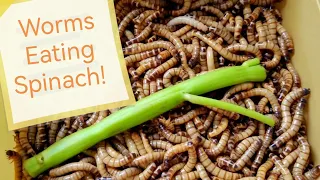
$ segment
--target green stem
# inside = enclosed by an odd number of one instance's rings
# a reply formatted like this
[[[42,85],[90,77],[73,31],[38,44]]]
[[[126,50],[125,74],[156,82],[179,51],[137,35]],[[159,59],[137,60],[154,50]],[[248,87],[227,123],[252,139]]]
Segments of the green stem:
[[[259,59],[254,59],[246,62],[239,66],[223,68],[195,77],[178,84],[162,90],[138,101],[137,103],[131,106],[128,106],[112,114],[99,123],[74,133],[66,137],[55,143],[43,151],[31,158],[25,161],[24,167],[29,174],[33,177],[35,177],[47,170],[58,165],[63,162],[76,155],[93,146],[99,142],[147,121],[156,117],[172,109],[184,101],[185,101],[183,94],[186,93],[198,95],[226,87],[246,82],[260,82],[265,80],[266,76],[266,71],[259,63]]]
[[[243,107],[226,102],[199,96],[190,94],[184,94],[184,96],[185,100],[195,104],[206,106],[210,106],[233,112],[235,112],[249,117],[257,120],[268,125],[273,127],[275,125],[275,121],[267,116],[265,116],[255,111],[247,109]]]

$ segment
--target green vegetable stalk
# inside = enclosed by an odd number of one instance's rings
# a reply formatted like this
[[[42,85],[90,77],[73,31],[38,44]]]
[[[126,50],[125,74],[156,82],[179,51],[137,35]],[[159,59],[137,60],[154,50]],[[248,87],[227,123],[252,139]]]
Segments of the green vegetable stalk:
[[[222,88],[246,82],[260,82],[265,80],[266,76],[266,72],[264,68],[259,65],[259,59],[253,59],[243,63],[241,66],[223,68],[198,76],[162,90],[158,92],[140,100],[135,104],[124,108],[112,114],[99,123],[70,135],[55,143],[37,155],[25,161],[24,167],[31,176],[35,177],[47,170],[58,165],[72,157],[93,146],[100,141],[115,135],[154,118],[175,107],[184,101],[189,101],[192,103],[209,106],[214,106],[219,108],[236,112],[258,120],[272,126],[274,125],[273,120],[253,111],[244,109],[239,106],[207,98],[196,96]]]

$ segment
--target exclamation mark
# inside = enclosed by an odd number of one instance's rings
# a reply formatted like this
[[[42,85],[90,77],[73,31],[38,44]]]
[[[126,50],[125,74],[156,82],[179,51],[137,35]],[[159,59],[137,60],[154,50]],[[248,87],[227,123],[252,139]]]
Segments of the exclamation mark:
[[[101,66],[101,70],[102,78],[103,79],[102,83],[105,84],[105,82],[104,78],[105,78],[104,72],[104,68],[105,67]]]

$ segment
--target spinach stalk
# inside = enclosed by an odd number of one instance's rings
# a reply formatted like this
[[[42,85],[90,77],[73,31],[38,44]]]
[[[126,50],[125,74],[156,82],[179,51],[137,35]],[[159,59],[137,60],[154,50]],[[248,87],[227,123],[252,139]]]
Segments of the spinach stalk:
[[[271,119],[267,117],[253,115],[242,111],[236,108],[219,104],[220,101],[216,102],[200,99],[197,100],[197,97],[192,95],[199,95],[222,88],[246,82],[260,82],[265,80],[266,76],[266,70],[258,63],[260,63],[259,59],[253,59],[243,63],[241,66],[229,67],[218,69],[182,82],[178,84],[162,90],[158,92],[140,100],[135,104],[124,108],[110,115],[99,123],[72,134],[55,143],[35,156],[25,161],[24,167],[29,174],[33,177],[35,177],[47,170],[54,167],[94,145],[100,141],[115,135],[133,127],[143,123],[158,116],[167,111],[175,107],[184,101],[189,101],[198,104],[212,106],[218,106],[227,110],[233,110],[241,114],[250,116],[270,125],[273,124]]]

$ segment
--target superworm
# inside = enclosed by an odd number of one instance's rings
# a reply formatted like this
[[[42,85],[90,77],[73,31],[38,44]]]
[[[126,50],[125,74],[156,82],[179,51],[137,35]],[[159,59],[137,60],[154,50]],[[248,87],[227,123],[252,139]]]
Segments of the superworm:
[[[134,34],[130,31],[129,30],[125,30],[124,35],[130,40],[134,38]]]
[[[174,125],[180,125],[186,123],[188,121],[189,121],[199,115],[204,114],[208,112],[207,108],[201,107],[199,108],[197,108],[190,111],[184,115],[174,119],[172,121]]]
[[[284,69],[281,69],[280,71],[280,75],[281,75],[284,82],[282,86],[281,84],[281,89],[279,93],[278,101],[281,102],[282,102],[282,101],[289,92],[291,89],[293,82],[293,78],[291,74],[288,70]]]
[[[274,43],[275,45],[277,42],[277,35],[276,37],[277,29],[277,21],[275,17],[270,11],[266,10],[265,11],[264,9],[263,14],[267,22],[268,30],[269,33],[267,37],[268,41],[270,41]]]
[[[294,101],[310,93],[310,90],[306,88],[300,88],[298,89],[293,90],[288,94],[287,94],[283,101],[282,100],[281,107],[283,120],[282,120],[280,129],[277,132],[276,130],[276,135],[279,136],[290,128],[292,121],[292,117],[290,111],[290,107]]]
[[[255,55],[255,57],[259,58],[263,58],[262,57],[261,53],[257,47],[251,45],[237,44],[232,44],[227,47],[227,50],[233,53],[237,52],[238,51],[243,51],[249,53],[251,53]]]
[[[198,38],[192,38],[192,46],[193,44],[192,56],[188,63],[190,67],[194,67],[197,63],[198,61],[199,63],[200,53],[200,44]]]
[[[294,50],[294,44],[292,39],[288,32],[286,30],[281,24],[281,23],[278,22],[276,25],[276,29],[278,33],[283,38],[285,42],[289,52],[295,51]]]
[[[254,87],[254,83],[248,82],[250,83],[244,83],[237,85],[234,86],[229,89],[224,95],[223,99],[227,99],[231,97],[234,94],[238,92],[245,91],[252,89]]]
[[[299,134],[298,133],[298,138],[297,140],[299,144],[299,155],[293,167],[292,174],[296,179],[305,179],[304,174],[303,176],[303,171],[307,165],[307,160],[309,159],[310,153],[310,146],[306,138],[303,136]]]
[[[178,163],[174,165],[170,168],[169,169],[167,175],[167,177],[171,179],[177,171],[181,170],[185,165],[187,163],[182,162],[180,163]]]
[[[207,58],[207,63],[208,71],[210,71],[216,69],[215,66],[214,60],[214,56],[213,49],[210,47],[207,48],[207,54],[206,52],[207,56],[206,60]]]
[[[114,176],[113,175],[113,179],[121,180],[125,180],[129,178],[130,177],[140,174],[142,172],[140,168],[134,167],[130,167],[128,168],[123,170],[118,173]]]
[[[28,153],[27,154],[34,156],[36,154],[32,147],[28,141],[27,137],[28,133],[28,127],[24,128],[21,128],[19,131],[19,141],[24,150]]]
[[[135,144],[132,138],[131,137],[131,133],[127,131],[126,131],[123,133],[124,135],[125,142],[127,146],[130,153],[134,153],[134,154],[138,155],[139,153]]]
[[[226,11],[225,14],[221,19],[219,23],[224,26],[225,24],[226,26],[226,24],[233,15],[232,14],[230,11]]]
[[[206,131],[207,131],[211,125],[212,122],[214,117],[216,114],[215,112],[211,111],[210,111],[205,120],[203,124],[205,132]]]
[[[267,35],[265,30],[261,21],[257,21],[255,25],[256,25],[256,29],[258,33],[259,38],[259,42],[261,43],[266,42],[267,38]]]
[[[197,163],[195,167],[198,173],[199,173],[199,177],[203,180],[210,180],[209,176],[204,167],[201,163]]]
[[[282,53],[282,57],[283,56],[285,61],[288,62],[290,61],[291,57],[290,57],[288,49],[286,44],[284,40],[281,36],[279,36],[277,37],[278,43],[278,44]]]
[[[172,86],[171,79],[172,77],[176,76],[180,77],[183,81],[187,79],[188,78],[188,74],[181,68],[172,68],[170,69],[164,73],[163,78],[163,83],[165,87],[167,87]]]
[[[94,112],[89,119],[85,122],[87,126],[90,126],[94,124],[97,120],[99,116],[99,112]]]
[[[265,113],[265,108],[269,101],[268,98],[264,97],[262,98],[261,98],[257,106],[257,108],[258,112],[263,113]]]
[[[178,59],[177,59],[173,57],[167,61],[154,69],[147,77],[147,79],[151,80],[155,79],[164,73],[169,69],[177,64],[178,64]]]
[[[189,17],[183,16],[179,16],[181,17],[176,17],[171,20],[167,23],[168,26],[172,26],[182,24],[187,24],[195,28],[204,32],[207,32],[208,31],[208,27],[204,24],[201,22]]]
[[[234,38],[235,40],[239,40],[240,39],[243,23],[243,18],[240,16],[236,16],[235,19],[235,23]]]
[[[252,12],[250,4],[247,4],[243,6],[243,15],[244,19],[247,19],[249,17],[251,17],[249,16],[253,13]],[[246,24],[248,24],[247,22]]]
[[[173,35],[177,36],[178,37],[179,37],[185,34],[193,28],[193,27],[189,25],[185,25],[185,26],[174,32],[173,31]]]
[[[60,140],[67,135],[67,133],[71,126],[71,120],[70,118],[66,118],[65,120],[64,118],[64,123],[57,134],[56,141],[59,141]]]
[[[239,1],[243,4],[249,4],[259,6],[266,6],[270,5],[275,1],[273,0],[241,0]]]
[[[287,169],[289,168],[284,167],[284,166],[279,157],[276,155],[272,153],[270,153],[269,157],[270,157],[277,168],[280,169],[281,174],[282,174],[284,179],[289,179],[287,180],[293,179],[293,178],[289,170]]]
[[[132,161],[132,165],[137,166],[141,166],[145,164],[149,164],[150,162],[154,162],[158,160],[163,160],[163,159],[165,152],[151,152],[153,153],[148,153],[144,155],[140,156],[136,158]]]
[[[271,169],[274,164],[272,160],[269,158],[265,163],[260,166],[257,172],[256,177],[257,175],[257,180],[263,180],[267,178],[265,178],[268,170]]]
[[[81,114],[79,117],[78,115],[72,124],[71,127],[68,132],[68,134],[71,134],[77,131],[84,123],[84,118]]]
[[[151,34],[152,30],[151,26],[150,25],[146,27],[145,27],[143,31],[142,32],[141,31],[139,35],[128,41],[126,43],[128,46],[133,44],[136,43],[142,42],[143,40],[147,39],[147,37]]]
[[[118,30],[119,28],[119,34],[121,38],[123,34],[130,22],[131,21],[137,16],[143,12],[145,10],[143,9],[137,9],[135,10],[134,10],[127,14],[124,18],[119,25]]]
[[[256,44],[257,42],[255,38],[255,22],[250,22],[249,26],[248,24],[247,33],[247,39],[250,45],[251,44]]]
[[[140,136],[137,132],[132,132],[131,135],[131,137],[133,140],[139,153],[139,155],[143,155],[147,154],[147,152],[143,144],[142,140]],[[152,146],[151,142],[150,143]]]
[[[142,139],[143,144],[147,152],[148,153],[152,153],[153,151],[151,145],[150,146],[149,141],[145,133],[141,130],[140,131],[140,135]]]
[[[49,180],[67,180],[65,179],[79,180],[83,178],[84,176],[88,174],[86,171],[78,171],[76,172],[75,172],[71,174],[59,177],[49,177]]]
[[[301,87],[301,81],[300,77],[298,73],[291,63],[286,63],[286,66],[289,71],[292,75],[293,79],[293,85],[292,90],[296,89]]]
[[[218,143],[214,148],[210,149],[206,149],[205,152],[210,156],[217,156],[221,153],[222,153],[225,148],[226,148],[227,142],[229,140],[230,134],[230,130],[226,129],[222,134],[220,139]]]
[[[72,162],[74,163],[70,163],[50,170],[49,173],[50,176],[53,177],[61,176],[71,172],[80,171],[87,171],[92,173],[96,175],[99,173],[97,168],[96,167],[89,163],[81,162]]]
[[[36,137],[37,126],[35,125],[33,126],[29,126],[28,129],[28,140],[31,146],[34,146]]]
[[[14,171],[15,175],[14,173],[15,180],[18,180],[23,179],[22,169],[23,169],[22,165],[22,161],[21,156],[16,152],[11,150],[7,150],[9,151],[6,151],[7,158],[14,163]]]
[[[124,138],[122,136],[120,137],[124,139],[123,140],[119,140],[119,138],[115,138],[117,137],[111,139],[111,141],[115,148],[121,152],[121,154],[126,155],[130,155],[130,153],[126,147],[124,146],[125,142]],[[119,134],[118,137],[120,136]]]
[[[251,120],[251,121],[248,122],[248,126],[245,130],[241,132],[236,134],[229,139],[228,144],[228,149],[230,149],[230,150],[234,148],[234,144],[248,137],[253,134],[257,127],[257,122],[255,122]]]
[[[189,10],[191,6],[192,2],[192,0],[184,0],[183,6],[182,8],[178,10],[174,10],[170,11],[170,14],[173,16],[180,16],[186,14]]]
[[[108,153],[111,157],[115,158],[119,159],[117,158],[121,158],[124,156],[122,154],[118,152],[113,148],[109,142],[106,142],[105,145],[106,145],[105,148],[107,152],[107,155]]]
[[[202,11],[208,12],[215,15],[220,19],[222,19],[224,16],[223,12],[217,8],[216,8],[212,6],[201,6],[200,9]]]
[[[219,44],[215,42],[210,40],[198,31],[199,32],[194,32],[193,30],[193,35],[197,37],[201,40],[208,44],[210,46],[217,52],[222,56],[227,59],[231,61],[242,62],[248,60],[248,57],[244,56],[242,56],[230,53],[226,48],[224,48]]]
[[[310,170],[308,171],[303,175],[309,180],[309,179],[312,180],[316,180],[320,175],[320,165],[314,167]]]
[[[259,150],[254,160],[252,165],[251,170],[256,171],[259,167],[262,162],[263,159],[265,155],[265,153],[271,142],[272,141],[273,129],[272,127],[269,127],[266,132],[264,136],[263,142],[262,145]]]
[[[256,141],[260,140],[261,139],[263,138],[259,136],[252,136],[250,137],[245,139],[241,141],[233,151],[232,150],[230,156],[231,160],[236,160],[241,157],[250,146],[252,144]]]
[[[197,129],[200,133],[202,135],[204,135],[206,131],[205,131],[203,123],[201,119],[197,116],[194,118],[193,117],[193,121]]]
[[[239,0],[226,0],[228,1],[223,1],[220,3],[214,6],[217,7],[219,9],[223,10],[224,11],[234,6]]]
[[[229,179],[233,180],[238,179],[242,177],[242,174],[234,173],[227,171],[224,170],[218,167],[213,163],[212,162],[209,158],[201,146],[197,150],[197,155],[198,153],[199,160],[208,172],[215,176],[216,176],[223,179]]]
[[[274,150],[282,145],[297,134],[300,127],[303,122],[304,108],[306,106],[306,102],[307,102],[305,98],[301,98],[299,101],[298,105],[295,112],[292,123],[289,129],[278,137],[277,138],[270,147],[271,150]]]
[[[273,94],[269,91],[265,89],[261,88],[255,88],[248,91],[237,94],[233,97],[233,100],[237,102],[238,101],[242,99],[243,99],[254,96],[262,96],[267,97],[271,105],[275,115],[278,117],[281,117],[281,109],[277,99],[274,94]]]
[[[175,176],[174,179],[175,180],[191,180],[200,178],[200,176],[198,172],[196,171],[191,171],[193,172],[184,173],[180,175]]]
[[[267,69],[271,69],[275,67],[279,64],[281,57],[281,52],[278,46],[275,44],[271,42],[264,42],[260,43],[260,42],[256,44],[256,48],[257,47],[260,49],[264,49],[273,51],[274,55],[271,61],[269,61],[263,62],[263,64]]]
[[[220,124],[215,127],[214,128],[211,132],[208,133],[208,136],[212,138],[213,137],[217,136],[221,133],[227,128],[229,120],[227,118],[223,117],[221,120]]]

